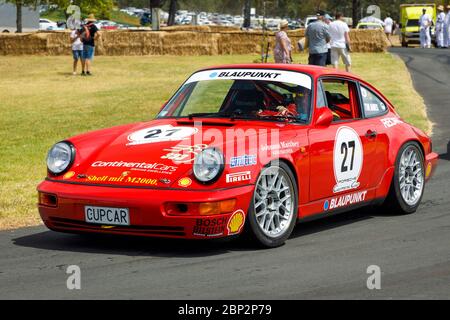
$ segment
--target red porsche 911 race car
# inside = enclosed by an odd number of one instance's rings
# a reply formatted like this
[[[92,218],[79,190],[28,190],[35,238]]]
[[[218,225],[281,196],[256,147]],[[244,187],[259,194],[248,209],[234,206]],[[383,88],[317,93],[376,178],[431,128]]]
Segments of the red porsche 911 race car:
[[[282,245],[291,233],[296,223],[370,205],[380,205],[386,213],[414,213],[421,202],[426,181],[432,176],[439,156],[433,152],[430,138],[420,130],[404,122],[395,111],[391,103],[374,87],[354,75],[324,68],[299,65],[252,64],[215,67],[194,72],[162,108],[154,120],[100,130],[70,138],[55,144],[47,155],[48,177],[38,186],[40,215],[48,228],[57,231],[78,233],[87,232],[162,237],[202,239],[234,236],[245,232],[267,248]]]

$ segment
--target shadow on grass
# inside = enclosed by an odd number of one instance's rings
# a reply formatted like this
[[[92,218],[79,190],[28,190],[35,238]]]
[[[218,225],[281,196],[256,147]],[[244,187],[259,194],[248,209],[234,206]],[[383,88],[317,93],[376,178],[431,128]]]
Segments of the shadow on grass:
[[[77,235],[46,231],[13,239],[14,245],[18,246],[55,251],[60,251],[81,253],[112,254],[130,256],[144,256],[190,258],[211,256],[224,254],[232,252],[250,252],[263,249],[244,236],[232,239],[204,240],[191,240],[136,237],[116,235],[89,234]],[[391,217],[388,213],[382,213],[378,210],[369,207],[318,220],[298,224],[287,242],[300,242],[302,237],[321,233],[350,224],[357,224],[375,217]],[[274,250],[284,250],[282,247]]]

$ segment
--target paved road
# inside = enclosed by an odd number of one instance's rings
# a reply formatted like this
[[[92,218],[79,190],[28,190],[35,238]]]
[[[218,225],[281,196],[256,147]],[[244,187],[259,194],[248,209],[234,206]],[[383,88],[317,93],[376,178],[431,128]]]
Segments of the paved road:
[[[448,188],[450,173],[449,150],[450,124],[450,51],[411,49],[399,49],[394,51],[405,60],[413,74],[416,87],[425,98],[431,118],[435,124],[435,149],[442,154],[439,170],[433,181],[428,185],[422,206],[416,214],[407,216],[390,216],[378,211],[364,210],[298,226],[285,246],[272,250],[258,250],[245,243],[197,242],[68,235],[51,232],[41,226],[0,233],[0,298],[42,299],[53,298],[61,299],[74,298],[96,299],[113,298],[205,299],[250,298],[261,299],[282,298],[286,299],[373,298],[450,298],[450,200]],[[66,290],[66,267],[73,264],[81,266],[82,275],[81,290]],[[382,273],[381,291],[366,289],[367,267],[373,264],[380,266]]]

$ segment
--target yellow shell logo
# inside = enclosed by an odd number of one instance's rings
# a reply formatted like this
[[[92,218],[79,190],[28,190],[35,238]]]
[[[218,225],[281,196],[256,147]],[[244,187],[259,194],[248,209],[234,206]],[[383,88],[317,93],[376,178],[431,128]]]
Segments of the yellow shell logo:
[[[63,179],[68,179],[72,178],[75,174],[75,173],[74,171],[71,171],[67,172],[65,175],[64,173]]]
[[[192,184],[192,180],[190,178],[186,177],[184,178],[183,178],[178,181],[178,185],[182,187],[187,187],[191,185]]]
[[[243,211],[241,210],[237,210],[239,211],[234,212],[230,219],[228,223],[228,234],[230,235],[235,234],[240,232],[244,224],[245,220],[245,216]]]
[[[123,172],[122,172],[121,176],[124,177],[128,176],[130,173],[130,171],[125,171]]]

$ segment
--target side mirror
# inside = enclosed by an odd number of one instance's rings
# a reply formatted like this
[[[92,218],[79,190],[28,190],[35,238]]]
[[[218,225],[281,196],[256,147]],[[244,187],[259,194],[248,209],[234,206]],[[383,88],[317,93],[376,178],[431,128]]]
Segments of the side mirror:
[[[328,107],[324,106],[324,107],[317,108],[315,114],[315,125],[318,126],[322,127],[326,127],[330,126],[333,120],[333,115],[331,111]]]

